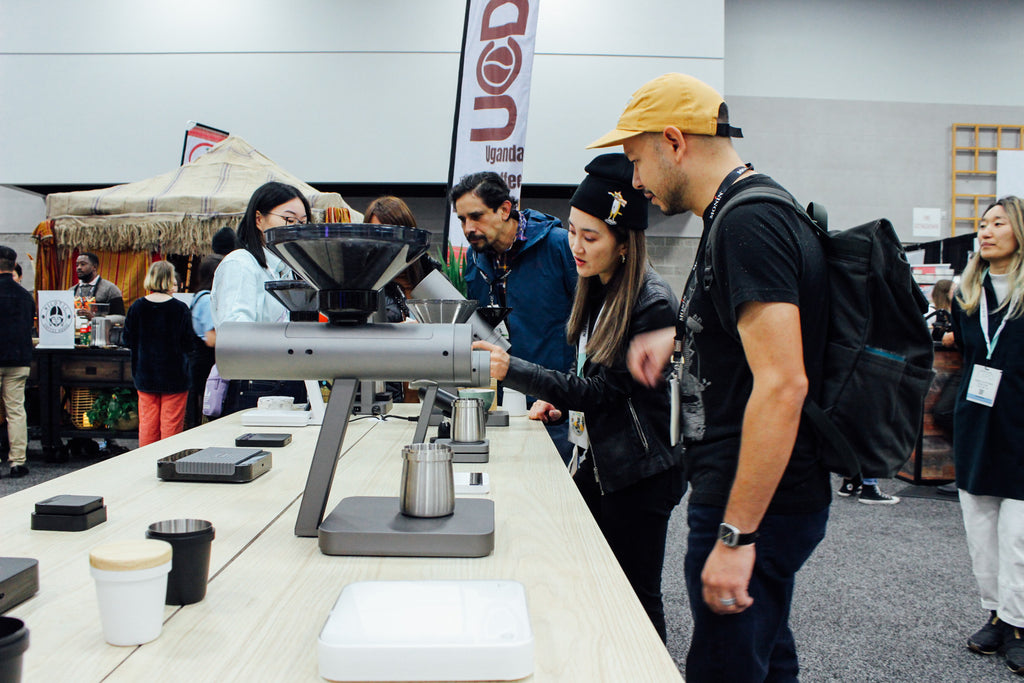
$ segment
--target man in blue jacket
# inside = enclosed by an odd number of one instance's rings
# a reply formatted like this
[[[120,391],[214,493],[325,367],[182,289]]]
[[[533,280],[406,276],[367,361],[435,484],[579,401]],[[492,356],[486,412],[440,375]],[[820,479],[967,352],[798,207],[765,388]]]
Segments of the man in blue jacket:
[[[577,278],[575,264],[568,242],[568,234],[557,218],[529,209],[518,210],[507,185],[497,173],[480,172],[465,176],[452,188],[451,199],[469,245],[464,273],[469,299],[477,299],[481,307],[488,305],[508,306],[512,309],[507,319],[511,354],[544,367],[564,372],[573,372],[575,351],[566,341],[566,324],[572,307]],[[572,453],[565,420],[545,426],[564,461],[568,462]]]
[[[9,475],[13,478],[22,477],[30,473],[26,465],[27,423],[24,404],[26,380],[29,376],[33,350],[32,343],[33,321],[35,306],[33,298],[13,277],[16,264],[16,252],[9,247],[0,245],[0,315],[5,321],[5,325],[0,326],[0,392],[5,410],[10,447],[9,458],[11,464]]]

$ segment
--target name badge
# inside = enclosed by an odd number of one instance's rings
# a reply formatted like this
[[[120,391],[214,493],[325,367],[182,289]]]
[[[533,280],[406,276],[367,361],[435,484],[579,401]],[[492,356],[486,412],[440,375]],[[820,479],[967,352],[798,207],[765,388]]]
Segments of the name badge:
[[[972,372],[967,394],[967,400],[988,407],[993,407],[1001,377],[1002,371],[997,369],[981,365],[975,365]]]
[[[569,441],[581,449],[589,449],[590,445],[589,436],[586,427],[585,417],[583,412],[569,410]]]

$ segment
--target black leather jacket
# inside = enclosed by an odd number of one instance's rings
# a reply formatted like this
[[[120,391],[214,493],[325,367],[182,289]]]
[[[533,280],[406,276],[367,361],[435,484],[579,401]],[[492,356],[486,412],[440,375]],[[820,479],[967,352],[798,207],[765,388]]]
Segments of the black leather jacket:
[[[581,376],[553,371],[517,358],[512,357],[503,385],[547,401],[564,411],[575,410],[584,412],[591,444],[590,453],[594,460],[602,491],[613,492],[643,479],[680,465],[683,458],[682,446],[674,448],[669,445],[669,400],[667,384],[651,389],[635,382],[625,364],[626,342],[621,355],[611,367],[586,361]],[[648,268],[634,311],[628,334],[629,341],[639,333],[674,326],[677,302],[666,282],[652,270]]]

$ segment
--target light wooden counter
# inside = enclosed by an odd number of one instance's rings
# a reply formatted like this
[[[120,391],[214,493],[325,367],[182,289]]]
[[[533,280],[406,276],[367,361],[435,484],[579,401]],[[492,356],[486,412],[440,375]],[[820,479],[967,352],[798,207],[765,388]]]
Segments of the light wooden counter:
[[[190,447],[231,444],[244,429],[233,416],[1,499],[0,520],[4,555],[39,558],[41,593],[9,613],[27,621],[32,641],[25,660],[26,682],[59,680],[59,672],[75,671],[75,681],[319,681],[315,639],[342,587],[354,581],[404,579],[512,579],[524,583],[535,641],[535,673],[528,681],[681,681],[679,672],[657,636],[540,424],[513,417],[511,427],[488,429],[491,447],[489,464],[456,464],[457,471],[488,471],[495,508],[495,551],[486,558],[384,558],[323,556],[315,539],[294,537],[293,529],[316,435],[316,428],[263,430],[293,432],[293,444],[274,451],[273,470],[252,483],[239,485],[162,482],[156,478],[156,458]],[[142,537],[149,522],[176,517],[198,517],[210,520],[216,528],[207,598],[185,608],[169,608],[159,639],[137,648],[117,648],[103,643],[87,557],[89,548],[108,540]],[[407,421],[365,419],[350,424],[327,511],[349,495],[398,495],[401,468],[400,447],[411,440],[415,424]],[[104,494],[110,521],[78,534],[28,531],[33,503],[59,493]],[[411,415],[416,406],[399,406],[395,413]]]

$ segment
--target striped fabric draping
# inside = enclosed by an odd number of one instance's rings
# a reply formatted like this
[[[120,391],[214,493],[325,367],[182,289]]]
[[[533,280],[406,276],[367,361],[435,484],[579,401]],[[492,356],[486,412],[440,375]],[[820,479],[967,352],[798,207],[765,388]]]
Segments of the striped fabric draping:
[[[126,310],[135,299],[145,295],[144,280],[150,264],[160,258],[145,252],[64,249],[57,247],[52,235],[52,220],[40,222],[33,234],[38,246],[35,267],[35,279],[34,286],[36,291],[69,289],[77,283],[75,263],[79,253],[86,251],[96,254],[100,261],[99,274],[104,278],[118,286],[122,293]]]

